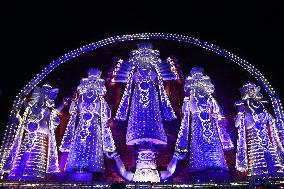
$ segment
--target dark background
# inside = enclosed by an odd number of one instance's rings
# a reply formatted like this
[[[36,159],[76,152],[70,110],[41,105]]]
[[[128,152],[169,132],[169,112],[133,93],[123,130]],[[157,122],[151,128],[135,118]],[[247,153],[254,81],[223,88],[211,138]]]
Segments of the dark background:
[[[283,3],[273,3],[237,4],[232,2],[228,4],[216,4],[203,2],[199,5],[193,4],[184,4],[176,2],[167,2],[153,3],[144,1],[134,2],[101,2],[101,4],[89,4],[85,2],[71,3],[66,1],[65,3],[17,3],[4,7],[4,20],[1,25],[3,44],[0,80],[0,132],[4,130],[13,101],[19,92],[36,74],[53,60],[66,53],[81,46],[115,35],[148,32],[157,32],[182,34],[215,44],[243,58],[259,69],[270,82],[283,101],[284,97],[284,81],[282,68],[283,58],[283,12]]]

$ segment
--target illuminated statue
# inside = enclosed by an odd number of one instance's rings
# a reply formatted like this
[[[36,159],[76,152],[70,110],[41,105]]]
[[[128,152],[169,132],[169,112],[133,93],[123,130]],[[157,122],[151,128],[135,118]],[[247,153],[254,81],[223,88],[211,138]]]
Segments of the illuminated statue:
[[[162,120],[164,119],[168,121],[175,119],[176,117],[164,88],[163,80],[177,79],[175,75],[171,73],[168,75],[163,75],[164,73],[161,69],[161,65],[164,64],[159,57],[159,50],[153,50],[151,44],[147,43],[142,43],[138,45],[138,50],[132,51],[128,62],[120,60],[116,68],[117,72],[113,73],[117,77],[112,79],[113,82],[123,82],[127,83],[126,87],[115,118],[122,121],[126,120],[128,111],[130,112],[127,130],[126,141],[127,145],[139,144],[147,141],[156,144],[167,144],[167,138],[163,126]],[[134,89],[132,93],[132,87],[134,84]],[[131,95],[133,97],[130,104]],[[156,82],[159,84],[156,86]],[[159,104],[161,101],[161,107]]]
[[[6,168],[11,165],[11,170],[8,179],[11,180],[39,180],[45,178],[46,174],[59,172],[58,163],[58,157],[55,136],[55,130],[60,122],[59,113],[65,105],[65,102],[56,109],[55,106],[55,100],[59,90],[56,88],[53,89],[49,84],[45,84],[42,88],[36,87],[33,92],[22,117],[18,113],[19,123],[17,133],[14,141],[15,141],[10,152],[10,156],[6,161]]]
[[[262,95],[260,92],[260,87],[248,81],[240,90],[243,99],[234,104],[238,108],[238,112],[235,125],[238,129],[238,136],[236,160],[236,169],[241,172],[246,174],[251,177],[278,176],[284,172],[284,150],[279,137],[278,129],[276,128],[274,119],[271,114],[269,114],[264,105],[269,102],[262,99]]]
[[[119,77],[117,79],[113,79],[114,82],[128,82],[123,96],[116,114],[116,119],[122,121],[126,120],[128,111],[130,112],[128,123],[126,139],[127,145],[139,144],[148,141],[155,144],[166,144],[167,140],[163,125],[163,119],[170,121],[176,118],[175,114],[172,108],[164,89],[163,80],[177,79],[174,75],[167,76],[163,77],[160,67],[163,64],[159,57],[159,51],[152,49],[151,44],[147,43],[142,43],[138,45],[138,49],[131,52],[130,58],[127,63],[121,60],[121,64],[117,66],[121,73],[124,69],[119,67],[121,66],[125,66],[127,70],[125,76],[129,76],[122,81],[121,81]],[[119,71],[116,76],[121,76]],[[132,89],[134,83],[134,89],[132,93]],[[130,102],[131,94],[132,96],[131,104]],[[156,86],[156,82],[159,84]],[[161,107],[159,104],[161,101]],[[163,118],[162,117],[162,111],[163,113]]]
[[[104,80],[100,78],[101,74],[101,71],[96,69],[90,69],[88,72],[88,78],[81,79],[81,82],[77,89],[79,96],[79,102],[73,101],[70,112],[71,114],[69,122],[61,146],[60,150],[65,151],[69,151],[67,162],[65,168],[65,172],[75,173],[73,172],[90,174],[93,173],[101,173],[105,171],[104,162],[104,153],[113,152],[115,151],[115,146],[111,131],[109,127],[109,120],[111,116],[109,107],[104,98],[106,91]],[[76,110],[79,112],[79,120],[75,131]]]
[[[232,149],[234,147],[229,135],[226,130],[222,121],[223,117],[221,109],[212,95],[214,91],[214,87],[209,77],[203,75],[203,69],[199,67],[195,67],[190,72],[191,76],[187,77],[184,89],[186,95],[184,99],[184,103],[182,109],[183,113],[183,117],[181,125],[176,144],[176,153],[184,153],[188,152],[189,136],[190,134],[190,151],[189,172],[197,172],[211,170],[229,170],[225,160],[223,151]]]
[[[126,145],[137,145],[137,153],[138,158],[136,166],[136,170],[133,176],[133,181],[145,181],[156,182],[160,181],[160,177],[156,169],[155,156],[157,148],[157,145],[163,145],[167,144],[167,139],[163,125],[163,120],[170,121],[177,118],[175,114],[169,100],[164,88],[163,81],[178,79],[179,76],[175,69],[171,69],[170,59],[163,61],[159,58],[159,50],[152,50],[152,45],[149,43],[140,43],[137,50],[132,51],[128,61],[118,60],[112,74],[112,82],[120,82],[127,83],[124,93],[116,114],[116,120],[125,121],[129,111],[128,124],[126,138]]]

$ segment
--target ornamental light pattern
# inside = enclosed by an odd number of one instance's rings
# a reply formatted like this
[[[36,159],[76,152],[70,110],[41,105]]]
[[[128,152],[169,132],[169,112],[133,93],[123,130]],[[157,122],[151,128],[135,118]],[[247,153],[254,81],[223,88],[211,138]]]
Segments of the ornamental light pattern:
[[[137,40],[149,42],[138,44],[138,49],[131,52],[128,61],[118,59],[112,71],[112,77],[110,81],[114,83],[120,82],[126,84],[115,118],[122,121],[127,120],[128,125],[126,139],[127,145],[139,145],[138,152],[138,161],[135,173],[127,172],[116,150],[109,126],[110,110],[103,97],[106,91],[102,79],[98,79],[101,83],[94,79],[99,71],[95,69],[89,71],[89,78],[83,78],[78,88],[79,98],[74,97],[69,110],[70,118],[60,146],[60,152],[69,153],[65,169],[70,171],[82,171],[91,169],[95,172],[104,172],[103,153],[115,160],[120,171],[125,174],[126,180],[149,181],[153,178],[158,181],[168,178],[174,173],[177,161],[184,159],[183,153],[188,151],[190,144],[190,169],[198,171],[211,167],[214,158],[221,169],[228,170],[221,150],[228,150],[233,148],[232,142],[222,122],[223,116],[221,108],[216,101],[210,94],[215,89],[208,76],[203,76],[203,82],[193,79],[194,74],[185,80],[185,93],[189,90],[191,95],[184,97],[183,115],[174,155],[166,171],[157,172],[155,158],[157,145],[167,145],[167,138],[163,125],[164,121],[170,121],[177,118],[165,89],[164,81],[183,79],[174,58],[170,57],[162,61],[158,50],[153,49],[149,41],[161,40],[175,41],[185,44],[197,46],[228,59],[248,72],[257,80],[269,97],[274,113],[273,117],[264,107],[264,100],[245,98],[235,104],[239,109],[236,124],[238,131],[236,169],[241,172],[248,172],[249,176],[261,175],[263,173],[278,172],[282,172],[283,160],[284,131],[283,120],[283,108],[279,98],[265,77],[253,66],[246,61],[231,53],[215,45],[190,37],[175,34],[153,33],[143,33],[130,35],[116,36],[83,46],[60,57],[45,68],[30,81],[16,96],[2,143],[0,154],[1,159],[0,168],[1,175],[8,172],[11,180],[26,177],[26,179],[45,178],[45,174],[58,172],[58,158],[55,131],[60,122],[59,115],[64,105],[55,108],[54,100],[57,96],[58,90],[52,89],[49,97],[44,88],[49,86],[38,87],[41,81],[50,73],[60,65],[72,59],[107,45]],[[204,156],[198,159],[198,146],[202,139],[219,152],[208,159]],[[89,146],[88,141],[93,141],[99,139],[103,139],[94,143],[94,148],[84,154],[96,154],[94,166],[89,164],[87,158],[82,160],[81,152]],[[267,161],[266,155],[259,160],[255,160],[255,152],[265,148],[271,160]],[[154,166],[152,170],[144,166],[147,162]],[[196,107],[200,113],[192,112],[192,107]],[[27,167],[19,165],[25,161],[29,163]],[[140,178],[145,172],[149,172],[145,178]],[[247,120],[252,121],[254,126],[247,124]],[[210,91],[204,92],[199,88],[205,88]],[[189,142],[190,132],[193,139]],[[191,163],[196,160],[202,161],[198,163]],[[79,119],[79,125],[76,125],[76,119]],[[200,136],[192,135],[199,132]],[[46,99],[38,96],[48,96]],[[25,98],[31,94],[31,98]],[[271,170],[267,164],[272,166]],[[209,108],[211,113],[207,113]],[[269,123],[267,127],[264,123]],[[266,170],[264,165],[268,166]]]

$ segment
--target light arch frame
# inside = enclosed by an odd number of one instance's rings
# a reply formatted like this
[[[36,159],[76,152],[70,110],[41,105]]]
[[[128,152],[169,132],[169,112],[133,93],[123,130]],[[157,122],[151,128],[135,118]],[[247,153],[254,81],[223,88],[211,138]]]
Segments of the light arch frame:
[[[197,46],[212,52],[230,60],[232,60],[228,62],[233,62],[250,73],[259,83],[263,88],[268,95],[272,104],[273,109],[277,127],[284,147],[284,113],[282,104],[279,97],[274,90],[268,81],[261,72],[247,61],[220,47],[216,45],[191,37],[183,35],[168,33],[139,33],[135,34],[121,35],[111,37],[86,45],[80,47],[65,54],[52,62],[42,70],[33,78],[28,83],[20,92],[13,103],[12,109],[10,113],[9,119],[16,115],[17,111],[21,108],[22,104],[21,97],[28,95],[47,75],[62,64],[74,58],[84,54],[88,53],[104,46],[109,45],[114,43],[131,41],[138,40],[163,40],[176,41],[188,44]],[[17,125],[12,123],[9,120],[7,126],[1,145],[0,157],[2,160],[0,164],[0,176],[3,172],[2,169],[7,156],[12,145],[16,134],[17,129]]]

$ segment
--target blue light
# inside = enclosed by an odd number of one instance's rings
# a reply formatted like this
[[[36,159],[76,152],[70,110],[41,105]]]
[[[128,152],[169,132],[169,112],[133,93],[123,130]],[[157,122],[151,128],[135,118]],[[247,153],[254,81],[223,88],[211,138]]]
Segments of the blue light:
[[[165,120],[174,120],[176,117],[164,88],[163,79],[162,75],[168,75],[165,73],[172,73],[168,70],[160,71],[160,65],[163,63],[159,57],[159,51],[151,49],[152,45],[149,43],[138,44],[138,50],[135,50],[130,53],[130,59],[127,61],[118,60],[115,70],[117,72],[113,72],[112,81],[115,82],[128,82],[118,109],[116,115],[116,120],[126,120],[128,111],[130,108],[130,112],[127,130],[126,141],[127,145],[139,144],[146,141],[158,144],[166,144],[167,140],[162,121],[162,111]],[[155,82],[158,81],[158,85],[159,91],[156,90]],[[128,76],[127,80],[122,80],[119,78]],[[134,83],[134,88],[133,93],[131,90]],[[133,100],[130,102],[131,95]],[[159,101],[161,101],[161,106],[160,108]],[[123,70],[121,64],[121,63],[123,63]],[[158,98],[160,94],[160,99]]]
[[[56,109],[54,102],[58,93],[58,89],[54,89],[48,84],[44,84],[41,88],[37,87],[33,92],[31,98],[28,102],[23,116],[17,115],[19,122],[18,131],[11,150],[4,166],[4,169],[9,172],[8,180],[35,180],[44,179],[47,173],[54,173],[59,172],[58,158],[57,149],[54,131],[61,121],[58,116],[60,109]]]
[[[0,168],[0,173],[3,174],[3,172],[11,169],[12,165],[7,162],[16,162],[11,160],[11,154],[23,154],[24,150],[20,152],[20,142],[23,135],[23,127],[17,118],[21,108],[25,102],[23,97],[28,95],[47,75],[60,65],[74,58],[94,50],[103,46],[124,41],[158,39],[177,41],[188,44],[192,44],[208,50],[227,58],[238,65],[248,71],[262,86],[270,98],[274,110],[275,120],[271,119],[274,126],[270,128],[277,133],[277,137],[275,139],[279,149],[283,151],[284,139],[283,108],[279,98],[265,77],[253,66],[246,61],[227,51],[215,45],[200,41],[200,40],[185,36],[173,34],[153,33],[141,33],[143,34],[138,34],[118,36],[111,37],[92,44],[86,45],[70,52],[60,57],[45,68],[30,81],[21,91],[16,97],[10,116],[9,124],[7,126],[1,148],[0,155],[1,159]],[[163,72],[163,70],[158,67],[153,70],[157,76],[158,86],[160,87],[158,91],[161,97],[162,106],[156,109],[161,109],[162,115],[157,115],[169,120],[175,118],[175,116],[163,87],[162,82],[168,79],[177,78],[178,74],[173,71],[171,78],[166,78]],[[122,102],[120,106],[120,112],[124,113],[124,115],[117,113],[117,118],[121,118],[125,120],[126,116],[125,112],[128,112],[128,108],[131,108],[128,95],[131,95],[131,89],[135,73],[131,66],[129,68],[130,72],[127,78],[123,80],[127,85]],[[157,101],[154,97],[150,99],[150,92],[144,90],[146,85],[150,85],[151,84],[146,82],[140,88],[140,90],[145,92],[138,97],[142,100],[142,104],[147,108],[152,100]],[[230,141],[225,133],[220,135],[224,131],[223,127],[217,127],[220,138],[222,142],[222,147],[230,146]],[[55,127],[52,126],[48,132],[50,133],[49,143],[54,144],[55,141],[53,132]],[[56,158],[48,160],[54,167],[51,172],[57,170]],[[212,134],[211,129],[209,129],[204,136],[209,140]],[[206,120],[206,114],[198,117],[198,119]],[[53,145],[48,148],[53,152],[56,152],[52,148],[57,147]],[[70,126],[70,133],[74,132],[73,126]],[[30,125],[31,130],[35,129],[36,125]],[[67,134],[66,140],[70,141],[70,136]],[[57,157],[57,154],[53,154],[52,157]],[[189,124],[184,121],[183,120],[182,124]],[[70,119],[70,125],[74,125]],[[183,131],[183,133],[189,133],[189,131]],[[183,144],[185,149],[189,148]],[[133,62],[138,61],[133,58]],[[133,94],[137,94],[137,89]],[[185,141],[188,139],[183,139],[180,141]],[[217,102],[214,106],[218,107]],[[188,118],[185,115],[184,120]],[[146,46],[146,48],[141,48],[144,49],[150,48]],[[227,140],[227,144],[223,142]],[[134,83],[136,88],[137,83]],[[164,61],[159,64],[162,65]],[[85,132],[86,136],[89,134]],[[35,137],[33,134],[31,138]],[[242,141],[237,144],[243,143]],[[66,144],[67,147],[70,143]],[[243,130],[240,130],[243,134]],[[189,136],[185,134],[184,136]],[[36,135],[36,137],[41,137]],[[281,151],[278,150],[277,153]]]
[[[238,108],[238,112],[235,125],[238,129],[238,138],[236,160],[236,169],[241,172],[247,173],[247,175],[251,177],[278,176],[283,175],[284,167],[284,149],[281,143],[279,131],[275,124],[275,121],[271,114],[266,110],[264,104],[269,102],[262,99],[262,95],[260,92],[260,87],[248,81],[240,90],[242,95],[242,99],[234,104]]]
[[[195,67],[190,71],[191,75],[186,78],[184,89],[185,89],[185,93],[189,95],[184,98],[184,102],[182,110],[184,115],[183,118],[175,147],[176,151],[181,153],[188,152],[188,143],[190,143],[189,171],[192,172],[211,170],[228,170],[224,155],[224,150],[231,150],[234,146],[222,122],[223,116],[220,108],[216,101],[211,95],[214,91],[214,87],[209,77],[203,75],[203,68]]]
[[[115,152],[115,147],[111,131],[108,124],[111,116],[109,107],[103,97],[106,92],[105,84],[103,79],[100,79],[101,71],[96,69],[90,69],[88,72],[88,78],[82,78],[80,84],[77,89],[79,96],[78,102],[74,99],[70,108],[71,114],[67,129],[64,135],[63,142],[61,146],[61,151],[69,153],[66,165],[64,171],[67,172],[104,172],[105,168],[104,163],[104,152]],[[75,128],[77,111],[79,114],[79,121],[75,131]]]

